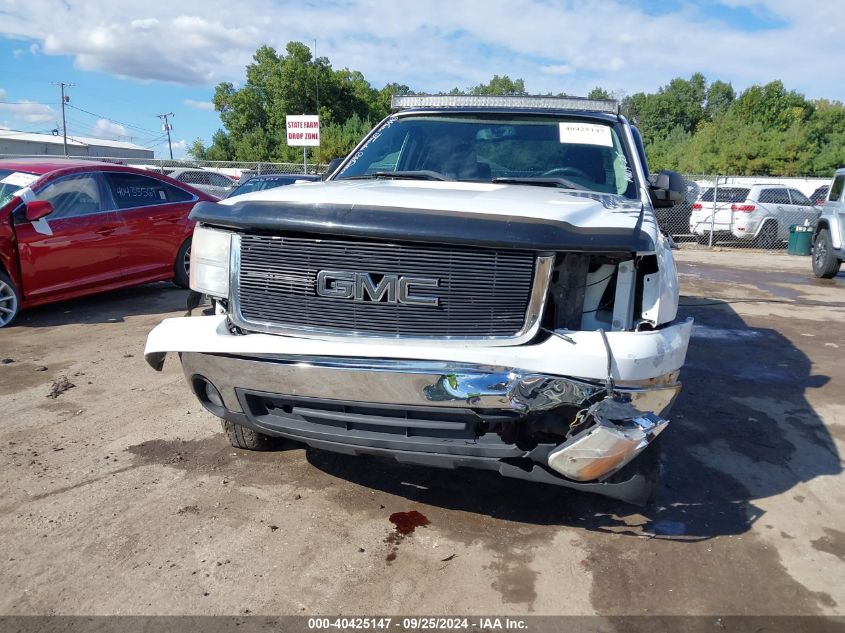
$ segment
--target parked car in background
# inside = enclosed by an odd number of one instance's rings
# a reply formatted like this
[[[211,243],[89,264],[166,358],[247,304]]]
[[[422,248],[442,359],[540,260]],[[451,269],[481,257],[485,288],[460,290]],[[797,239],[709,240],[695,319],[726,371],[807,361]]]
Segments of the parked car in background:
[[[196,189],[203,191],[219,199],[225,198],[237,184],[229,177],[213,171],[197,168],[164,168],[163,173],[178,181],[189,185]]]
[[[822,278],[831,278],[839,272],[841,264],[845,259],[845,193],[845,168],[840,168],[835,172],[832,184],[828,187],[827,198],[824,203],[822,212],[816,224],[813,239],[812,263],[815,276]]]
[[[195,202],[215,200],[212,196],[160,174],[119,165],[79,160],[45,159],[0,160],[0,327],[9,325],[21,309],[123,287],[163,280],[171,280],[187,288],[193,223],[187,217]]]
[[[713,231],[713,241],[741,241],[764,248],[778,248],[788,239],[790,226],[816,223],[820,212],[805,195],[796,189],[777,184],[756,184],[750,187],[721,186],[717,189],[714,214],[714,188],[708,188],[694,205],[690,219],[690,229],[699,243],[708,243]]]
[[[228,198],[256,191],[259,191],[304,182],[320,181],[320,176],[308,174],[268,174],[266,175],[256,175],[249,178],[230,191],[227,196]]]
[[[826,198],[830,188],[830,185],[823,185],[814,190],[814,191],[809,197],[811,203],[815,206],[820,206],[824,205]]]

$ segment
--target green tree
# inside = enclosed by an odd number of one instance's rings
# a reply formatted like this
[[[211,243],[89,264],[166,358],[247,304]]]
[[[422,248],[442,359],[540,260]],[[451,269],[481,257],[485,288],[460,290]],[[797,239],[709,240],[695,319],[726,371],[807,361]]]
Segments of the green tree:
[[[718,80],[708,84],[703,74],[695,73],[687,79],[676,77],[653,93],[619,94],[622,112],[641,128],[651,169],[671,168],[690,173],[714,173],[748,175],[829,175],[837,167],[845,164],[845,106],[840,102],[808,101],[803,95],[786,89],[779,80],[746,89],[738,97],[730,83]],[[362,73],[346,68],[335,71],[326,57],[314,59],[307,45],[290,41],[282,55],[270,46],[260,46],[246,70],[246,77],[241,88],[227,81],[216,86],[212,100],[224,126],[214,134],[208,147],[197,139],[188,150],[192,158],[212,160],[274,160],[299,162],[303,150],[286,145],[285,115],[318,112],[321,117],[321,147],[310,151],[313,158],[322,162],[348,153],[378,120],[389,114],[393,94],[414,94],[408,85],[392,82],[379,89],[373,88]],[[523,80],[496,74],[487,82],[466,89],[454,88],[446,94],[500,95],[527,94]],[[613,97],[608,90],[597,86],[588,93],[589,98],[605,99]]]
[[[678,127],[691,134],[704,116],[704,105],[706,93],[706,80],[702,74],[696,73],[688,80],[677,78],[673,79],[666,85],[653,94],[637,93],[625,102],[625,112],[628,116],[636,119],[639,125],[646,143],[651,143],[667,136],[672,129]]]
[[[238,160],[268,160],[299,161],[302,149],[287,147],[285,119],[288,114],[320,113],[322,125],[342,124],[354,117],[359,121],[369,121],[373,115],[384,116],[388,110],[383,94],[371,86],[360,72],[347,69],[333,70],[327,57],[313,58],[310,49],[300,42],[289,42],[282,56],[269,46],[259,47],[246,69],[246,80],[240,89],[228,81],[216,86],[212,101],[220,116],[225,131],[215,135],[209,148],[192,145],[192,151],[201,154]]]
[[[494,75],[492,79],[486,84],[480,84],[469,89],[469,94],[476,95],[524,95],[528,94],[525,89],[524,82],[522,79],[511,80],[509,76],[505,75]]]
[[[595,87],[589,91],[586,98],[593,99],[601,99],[608,100],[612,98],[611,94],[603,88],[599,87]]]
[[[760,122],[767,128],[777,128],[784,131],[797,121],[804,121],[812,115],[814,109],[813,105],[797,92],[786,90],[781,81],[777,80],[762,86],[756,85],[750,87],[741,94],[732,105],[732,109],[745,123]]]
[[[726,112],[736,98],[735,92],[731,84],[716,80],[707,87],[706,94],[706,104],[704,110],[705,119],[712,120],[719,115]]]

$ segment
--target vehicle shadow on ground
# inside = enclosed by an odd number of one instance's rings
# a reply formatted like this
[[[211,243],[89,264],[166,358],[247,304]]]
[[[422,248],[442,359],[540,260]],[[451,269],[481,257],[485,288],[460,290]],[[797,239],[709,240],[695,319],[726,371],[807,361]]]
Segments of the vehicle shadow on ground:
[[[186,310],[188,291],[178,287],[169,282],[158,282],[50,304],[22,311],[9,328],[22,327],[37,328],[73,324],[122,323],[128,316],[149,315]]]
[[[708,300],[705,306],[684,308],[681,317],[694,316],[697,323],[682,376],[684,389],[663,439],[662,478],[655,502],[643,508],[564,488],[503,478],[491,472],[462,469],[451,471],[403,465],[394,461],[372,457],[352,457],[307,449],[308,462],[330,475],[406,498],[416,503],[536,525],[567,525],[591,530],[678,540],[697,540],[744,533],[764,515],[755,500],[783,494],[802,482],[842,472],[839,454],[827,428],[804,397],[807,390],[821,388],[830,378],[813,374],[810,359],[776,330],[749,328],[727,303]]]

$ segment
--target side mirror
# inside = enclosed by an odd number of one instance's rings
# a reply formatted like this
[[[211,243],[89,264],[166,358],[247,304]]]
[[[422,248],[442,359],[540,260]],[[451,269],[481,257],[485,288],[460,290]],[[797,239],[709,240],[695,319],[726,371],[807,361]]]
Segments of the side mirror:
[[[332,159],[328,164],[327,168],[323,175],[321,176],[321,180],[327,180],[337,169],[343,161],[345,159],[341,157],[337,157]]]
[[[54,210],[52,204],[48,201],[41,201],[37,200],[26,203],[26,219],[31,222],[37,221],[51,214]]]
[[[673,206],[682,203],[685,199],[687,189],[685,180],[679,173],[667,170],[662,170],[655,173],[650,176],[650,185],[649,189],[652,202],[655,208],[664,208]]]

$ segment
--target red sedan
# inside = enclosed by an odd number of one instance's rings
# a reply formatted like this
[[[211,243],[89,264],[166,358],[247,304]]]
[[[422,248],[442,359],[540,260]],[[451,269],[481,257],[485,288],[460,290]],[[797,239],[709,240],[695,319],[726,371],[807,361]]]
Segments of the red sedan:
[[[170,279],[180,286],[188,287],[189,254],[193,224],[187,215],[198,200],[216,200],[211,196],[160,174],[113,164],[46,157],[42,159],[0,159],[0,327],[10,324],[21,309],[123,287]]]

